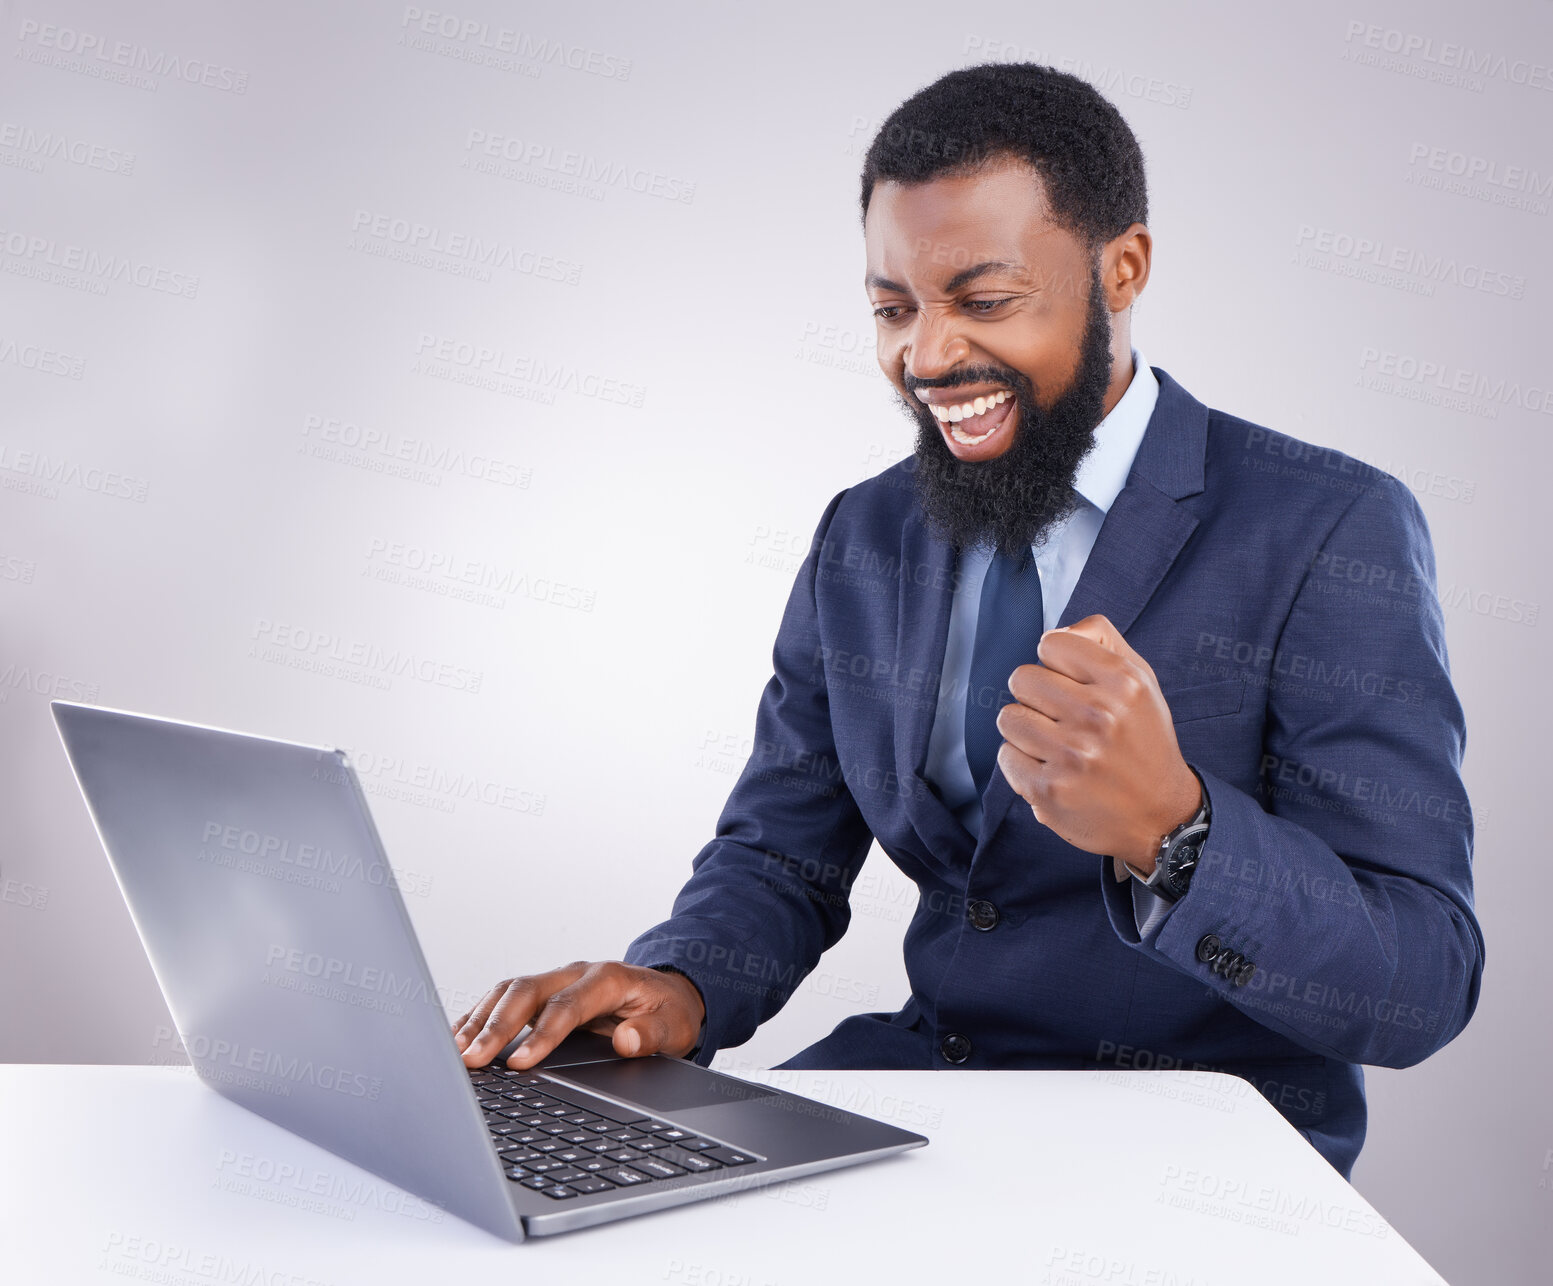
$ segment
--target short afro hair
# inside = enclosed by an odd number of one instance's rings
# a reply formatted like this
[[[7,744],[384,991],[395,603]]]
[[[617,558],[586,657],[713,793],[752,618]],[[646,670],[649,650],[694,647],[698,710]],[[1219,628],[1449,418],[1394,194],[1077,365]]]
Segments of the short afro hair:
[[[1010,157],[1030,163],[1042,178],[1054,218],[1093,248],[1148,218],[1143,157],[1135,136],[1115,106],[1087,81],[1042,64],[992,62],[952,71],[908,98],[885,121],[866,152],[861,179],[861,210],[865,219],[876,182],[920,183],[942,176],[970,173],[990,162]]]

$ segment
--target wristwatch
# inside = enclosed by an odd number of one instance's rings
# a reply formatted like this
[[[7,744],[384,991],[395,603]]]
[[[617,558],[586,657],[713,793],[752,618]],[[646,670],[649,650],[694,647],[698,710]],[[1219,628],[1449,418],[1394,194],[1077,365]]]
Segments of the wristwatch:
[[[1202,802],[1196,813],[1161,839],[1154,871],[1146,878],[1128,864],[1128,869],[1138,881],[1168,902],[1174,903],[1186,894],[1203,846],[1207,838],[1212,815],[1206,787],[1197,771],[1192,768],[1202,790]]]

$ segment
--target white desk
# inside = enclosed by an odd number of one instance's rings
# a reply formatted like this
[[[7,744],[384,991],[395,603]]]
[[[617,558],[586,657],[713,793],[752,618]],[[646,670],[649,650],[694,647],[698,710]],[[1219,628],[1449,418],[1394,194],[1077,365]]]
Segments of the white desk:
[[[338,1286],[464,1281],[687,1286],[810,1286],[814,1283],[1013,1281],[1072,1286],[1236,1286],[1440,1283],[1443,1279],[1243,1081],[1196,1072],[751,1072],[744,1075],[911,1128],[931,1138],[928,1146],[885,1160],[516,1246],[439,1211],[214,1094],[182,1067],[6,1066],[0,1068],[0,1281],[23,1286],[120,1280],[195,1286]]]

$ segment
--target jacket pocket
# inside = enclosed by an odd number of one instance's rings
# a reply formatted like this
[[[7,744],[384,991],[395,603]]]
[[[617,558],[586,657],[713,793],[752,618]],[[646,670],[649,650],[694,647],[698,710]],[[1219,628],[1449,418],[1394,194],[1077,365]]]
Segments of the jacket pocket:
[[[1174,724],[1238,713],[1242,707],[1245,684],[1245,677],[1235,677],[1163,693]]]

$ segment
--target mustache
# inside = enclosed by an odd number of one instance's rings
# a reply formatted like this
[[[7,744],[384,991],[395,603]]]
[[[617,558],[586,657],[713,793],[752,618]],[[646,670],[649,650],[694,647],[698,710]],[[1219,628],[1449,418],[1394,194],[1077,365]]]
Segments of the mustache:
[[[915,403],[921,405],[920,400],[914,396],[918,389],[949,389],[979,384],[999,384],[1013,389],[1016,393],[1034,389],[1027,376],[1011,369],[986,366],[965,369],[939,379],[917,379],[908,375],[903,375],[903,384]]]

